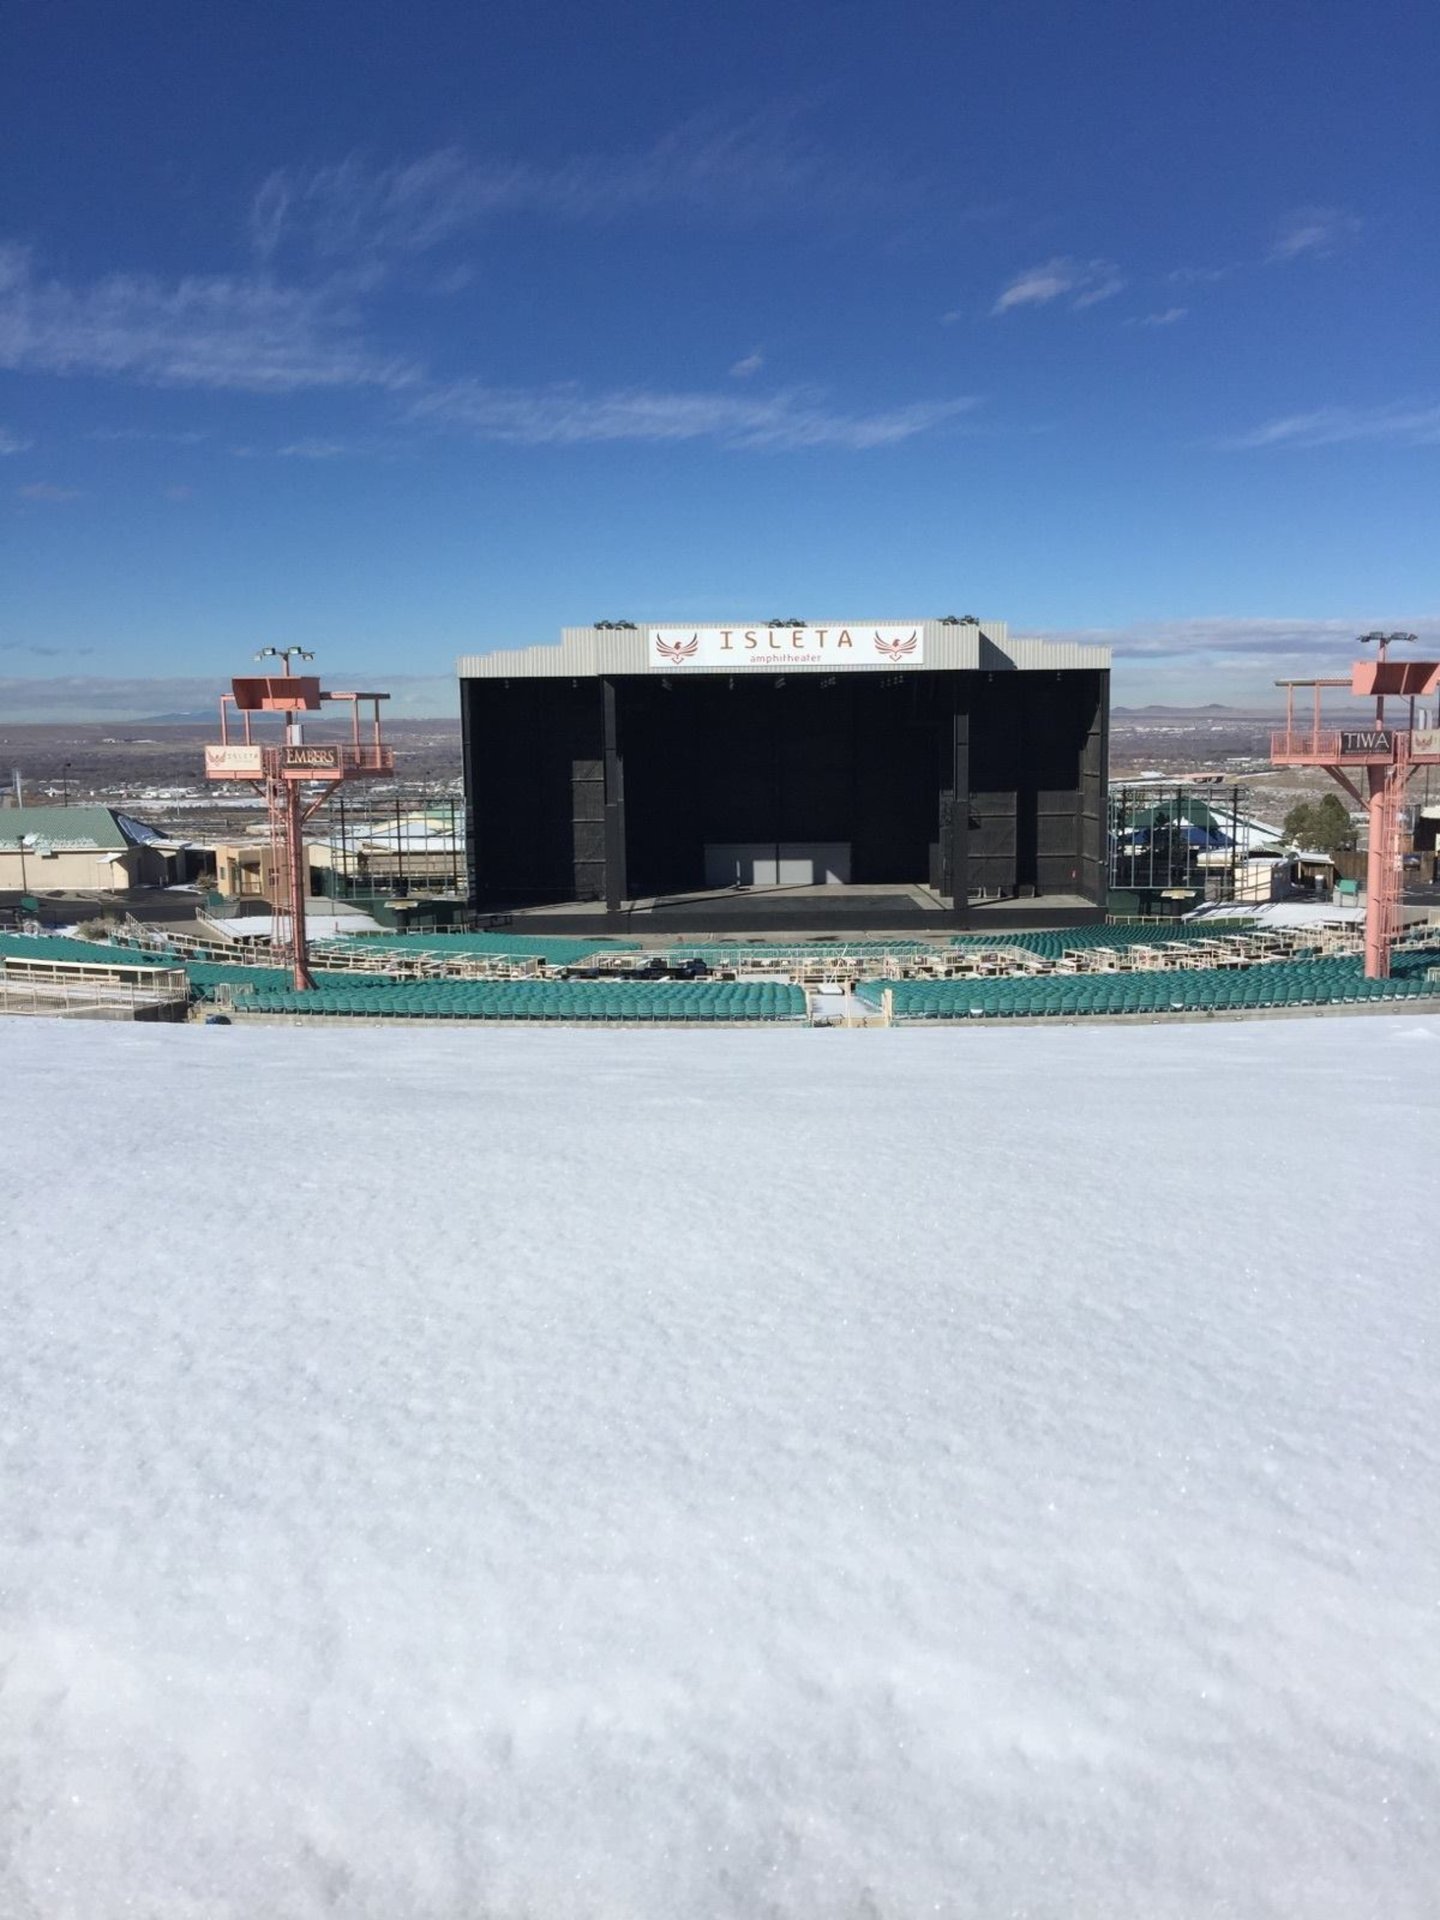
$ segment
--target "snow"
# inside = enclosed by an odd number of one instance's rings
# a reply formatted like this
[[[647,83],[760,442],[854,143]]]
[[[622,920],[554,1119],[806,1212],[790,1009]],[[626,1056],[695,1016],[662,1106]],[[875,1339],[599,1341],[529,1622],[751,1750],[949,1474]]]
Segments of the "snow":
[[[1440,1385],[1434,1213],[1440,1126],[1440,1021],[1401,1016],[1168,1028],[684,1033],[143,1028],[0,1020],[7,1319],[0,1371],[0,1913],[22,1920],[548,1917],[973,1916],[1434,1916],[1440,1876]],[[1371,1198],[1362,1159],[1376,1145],[1393,1198]]]
[[[307,908],[305,919],[307,933],[311,939],[332,939],[354,934],[382,932],[380,923],[364,912],[352,909],[341,913],[312,912]],[[230,939],[249,942],[257,940],[270,941],[272,932],[272,915],[264,914],[224,917],[212,914],[205,916],[205,925]]]
[[[1215,919],[1225,921],[1240,917],[1253,920],[1261,926],[1299,928],[1348,925],[1364,926],[1365,906],[1342,906],[1329,901],[1290,900],[1271,903],[1232,902],[1207,905],[1185,916],[1187,922]]]

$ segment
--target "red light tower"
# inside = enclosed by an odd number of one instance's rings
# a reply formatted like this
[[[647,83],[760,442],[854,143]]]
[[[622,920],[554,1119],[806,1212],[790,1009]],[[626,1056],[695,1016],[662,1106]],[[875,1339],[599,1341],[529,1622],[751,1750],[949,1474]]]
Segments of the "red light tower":
[[[1286,680],[1286,729],[1272,734],[1272,764],[1320,766],[1367,811],[1369,821],[1365,937],[1365,973],[1368,978],[1388,978],[1402,895],[1401,825],[1404,794],[1413,770],[1421,764],[1440,764],[1440,727],[1415,728],[1415,699],[1440,692],[1440,661],[1388,661],[1390,644],[1415,641],[1415,634],[1373,632],[1361,636],[1361,644],[1375,643],[1377,658],[1354,661],[1350,679]],[[1321,722],[1321,693],[1326,688],[1346,688],[1352,695],[1376,698],[1374,724],[1368,728],[1324,728]],[[1408,723],[1404,728],[1386,723],[1385,696],[1409,697]],[[1308,688],[1313,694],[1311,725],[1297,725],[1294,710],[1295,688]],[[1363,794],[1350,775],[1364,770],[1366,790]]]
[[[277,676],[235,678],[220,704],[220,743],[206,746],[206,777],[215,781],[247,781],[266,795],[272,853],[272,948],[291,968],[296,989],[311,989],[305,914],[307,882],[302,833],[304,823],[347,781],[394,774],[394,755],[381,738],[380,702],[389,698],[386,693],[322,691],[319,678],[294,674],[292,659],[313,659],[304,649],[268,647],[255,657],[280,659],[284,670]],[[300,714],[319,710],[324,702],[349,702],[352,715],[352,739],[344,744],[305,744]],[[257,740],[252,735],[253,713],[284,714],[284,736],[279,744]],[[368,738],[362,739],[360,703],[371,703]],[[233,739],[229,725],[232,707],[242,718],[241,739]]]

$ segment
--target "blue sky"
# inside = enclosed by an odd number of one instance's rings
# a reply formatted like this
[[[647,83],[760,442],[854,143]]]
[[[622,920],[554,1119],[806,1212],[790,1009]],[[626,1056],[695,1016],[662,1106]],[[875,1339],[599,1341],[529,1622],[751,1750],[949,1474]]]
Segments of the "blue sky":
[[[1437,14],[1425,4],[1056,4],[1041,0],[802,4],[393,3],[250,0],[232,8],[11,0],[0,33],[0,684],[13,711],[161,706],[132,682],[221,679],[267,642],[312,645],[330,673],[393,679],[412,709],[444,710],[454,653],[555,639],[562,624],[591,620],[982,613],[1025,633],[1093,632],[1118,646],[1117,700],[1255,700],[1278,673],[1333,667],[1363,627],[1404,625],[1439,639],[1435,521],[1440,443]]]

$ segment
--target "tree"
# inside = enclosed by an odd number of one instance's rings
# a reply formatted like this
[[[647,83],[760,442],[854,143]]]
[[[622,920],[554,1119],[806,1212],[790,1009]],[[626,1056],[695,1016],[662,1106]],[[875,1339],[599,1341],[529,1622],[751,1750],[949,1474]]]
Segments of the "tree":
[[[1355,849],[1357,837],[1355,825],[1341,800],[1334,794],[1327,794],[1317,803],[1299,803],[1288,812],[1282,825],[1285,838],[1291,844],[1305,850],[1334,854]]]

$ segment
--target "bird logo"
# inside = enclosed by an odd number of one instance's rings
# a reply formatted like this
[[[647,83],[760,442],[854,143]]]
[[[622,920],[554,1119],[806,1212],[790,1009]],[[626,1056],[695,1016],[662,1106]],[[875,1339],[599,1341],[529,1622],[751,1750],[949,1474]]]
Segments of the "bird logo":
[[[657,635],[654,642],[658,653],[662,658],[677,665],[695,657],[698,651],[699,643],[698,633],[694,633],[688,641],[678,640],[668,642]]]
[[[912,631],[908,637],[899,637],[887,638],[876,630],[873,641],[878,653],[893,661],[899,661],[907,658],[915,653],[918,643],[918,629]]]

